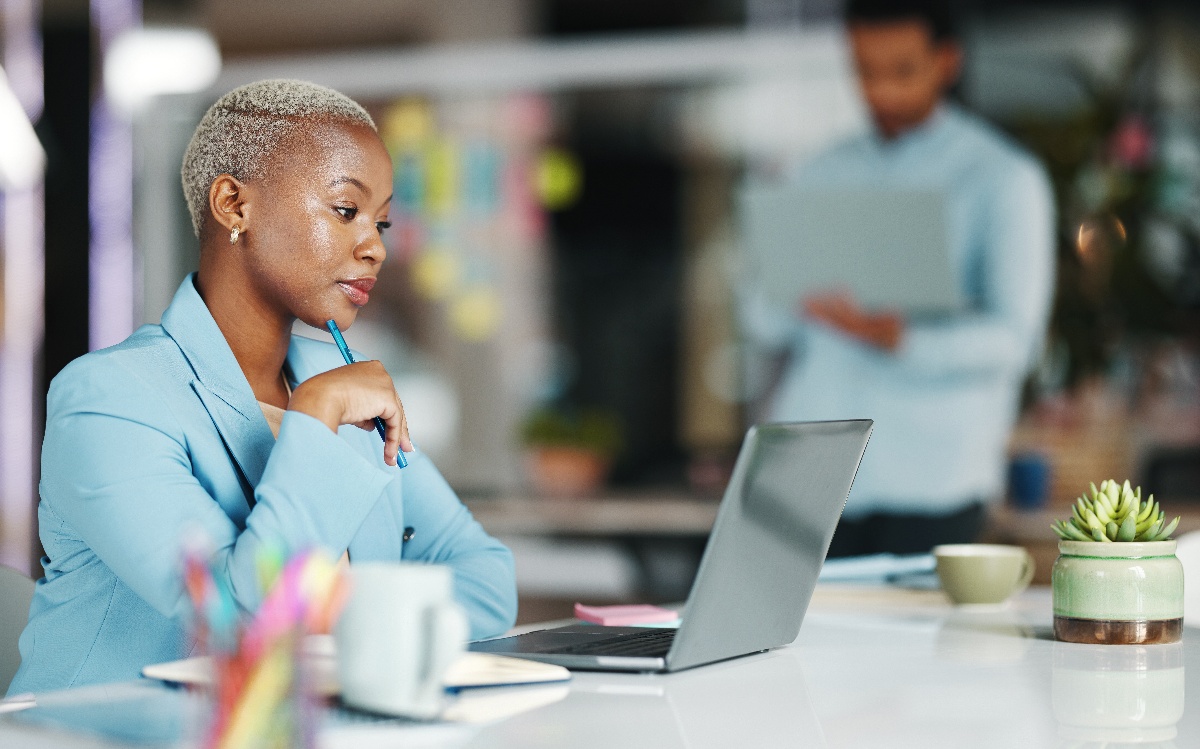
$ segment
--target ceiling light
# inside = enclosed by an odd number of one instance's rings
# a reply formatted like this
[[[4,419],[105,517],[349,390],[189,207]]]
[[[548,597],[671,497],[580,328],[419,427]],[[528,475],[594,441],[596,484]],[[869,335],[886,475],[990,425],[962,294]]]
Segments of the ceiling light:
[[[191,93],[205,90],[216,81],[221,65],[220,53],[214,39],[203,30],[180,28],[139,28],[121,34],[110,45],[104,60],[104,83],[106,95],[118,109],[128,114],[137,113],[151,98],[165,94]]]
[[[21,189],[33,186],[40,180],[45,164],[45,153],[22,106],[8,84],[8,79],[0,67],[0,189]]]

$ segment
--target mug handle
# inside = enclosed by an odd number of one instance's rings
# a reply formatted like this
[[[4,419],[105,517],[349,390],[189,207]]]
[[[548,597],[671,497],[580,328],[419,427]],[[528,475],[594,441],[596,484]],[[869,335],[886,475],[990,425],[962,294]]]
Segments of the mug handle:
[[[1020,579],[1013,594],[1023,592],[1030,584],[1034,575],[1036,565],[1032,556],[1027,550],[1024,550],[1024,568]]]
[[[428,648],[424,658],[420,676],[420,682],[417,692],[433,702],[440,703],[441,692],[444,688],[443,681],[448,670],[464,651],[468,635],[468,628],[465,614],[455,602],[446,602],[431,607],[425,612],[428,637]]]

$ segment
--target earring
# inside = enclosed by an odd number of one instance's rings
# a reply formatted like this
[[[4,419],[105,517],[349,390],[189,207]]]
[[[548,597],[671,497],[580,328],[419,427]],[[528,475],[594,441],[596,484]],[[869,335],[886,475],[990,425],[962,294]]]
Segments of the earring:
[[[241,231],[240,227],[235,226],[232,230],[230,234],[230,244],[235,244],[240,236]]]

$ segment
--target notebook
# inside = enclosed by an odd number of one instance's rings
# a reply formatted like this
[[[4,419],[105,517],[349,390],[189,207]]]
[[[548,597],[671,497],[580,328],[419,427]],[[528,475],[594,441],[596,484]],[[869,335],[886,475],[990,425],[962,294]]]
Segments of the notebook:
[[[445,678],[445,688],[449,692],[485,687],[539,684],[569,681],[570,672],[565,668],[518,658],[468,652],[463,654],[450,668]],[[312,682],[318,694],[331,697],[340,694],[336,665],[336,648],[333,638],[327,634],[308,637],[305,644],[305,653],[310,665]],[[212,662],[206,655],[150,665],[142,669],[142,675],[147,678],[175,684],[206,686],[212,683]]]

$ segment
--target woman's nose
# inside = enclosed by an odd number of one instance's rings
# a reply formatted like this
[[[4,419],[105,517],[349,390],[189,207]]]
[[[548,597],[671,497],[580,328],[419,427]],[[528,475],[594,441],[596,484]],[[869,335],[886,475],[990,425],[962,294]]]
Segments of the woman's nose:
[[[374,229],[370,234],[362,238],[355,249],[355,256],[358,260],[381,264],[386,257],[387,251],[382,239],[381,234]]]

